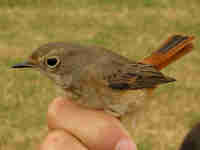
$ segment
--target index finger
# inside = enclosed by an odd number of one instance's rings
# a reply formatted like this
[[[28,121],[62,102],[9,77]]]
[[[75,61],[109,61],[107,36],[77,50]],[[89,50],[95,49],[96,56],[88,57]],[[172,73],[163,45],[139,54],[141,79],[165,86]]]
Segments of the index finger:
[[[48,123],[50,128],[55,129],[62,129],[70,133],[80,140],[84,144],[90,149],[99,150],[112,150],[110,149],[117,150],[136,150],[136,145],[132,141],[126,130],[123,127],[118,120],[111,116],[110,116],[102,111],[92,110],[87,109],[74,104],[68,100],[62,98],[58,98],[52,102],[49,107],[48,116]]]

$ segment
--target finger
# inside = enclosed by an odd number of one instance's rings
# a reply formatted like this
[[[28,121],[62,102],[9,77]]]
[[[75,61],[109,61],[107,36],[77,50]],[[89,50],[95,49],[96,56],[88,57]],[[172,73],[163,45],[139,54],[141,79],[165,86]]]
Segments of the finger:
[[[92,110],[87,109],[79,106],[65,99],[58,98],[52,102],[49,107],[48,116],[48,123],[50,128],[57,129],[63,129],[68,132],[72,134],[86,145],[89,149],[102,150],[136,150],[136,145],[132,141],[125,129],[122,126],[118,120],[111,116],[110,116],[102,111]]]
[[[80,142],[74,137],[66,132],[65,132],[61,130],[57,130],[50,132],[48,136],[47,136],[42,144],[41,144],[39,149],[42,150],[64,150],[68,149],[73,150],[89,150],[85,147],[84,147],[82,143]]]

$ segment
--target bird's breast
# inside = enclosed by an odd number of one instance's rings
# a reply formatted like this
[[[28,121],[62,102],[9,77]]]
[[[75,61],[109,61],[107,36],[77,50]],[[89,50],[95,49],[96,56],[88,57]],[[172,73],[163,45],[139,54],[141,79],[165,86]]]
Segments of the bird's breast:
[[[144,101],[145,95],[143,90],[114,90],[107,87],[97,87],[99,86],[93,87],[87,85],[89,84],[84,84],[86,85],[82,87],[80,85],[79,88],[71,88],[70,91],[71,92],[73,96],[73,100],[82,105],[89,108],[94,109],[99,109],[104,110],[107,112],[111,113],[112,115],[119,116],[126,114],[127,112],[134,111],[140,107]]]

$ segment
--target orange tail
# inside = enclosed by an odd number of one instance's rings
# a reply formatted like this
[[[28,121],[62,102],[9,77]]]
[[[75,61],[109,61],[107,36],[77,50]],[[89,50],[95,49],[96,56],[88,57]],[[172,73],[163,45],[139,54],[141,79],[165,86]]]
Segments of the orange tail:
[[[177,34],[178,35],[173,35],[169,37],[167,41],[164,42],[158,50],[154,52],[148,57],[144,58],[141,62],[141,63],[150,64],[154,65],[158,70],[160,70],[164,68],[170,64],[174,62],[183,56],[192,51],[193,47],[192,39],[193,41],[194,37],[192,36],[185,36]],[[157,87],[151,89],[147,89],[147,94],[148,96],[152,96],[152,94],[153,90]]]
[[[193,47],[192,39],[193,41],[194,37],[192,36],[187,36],[176,34],[178,35],[173,35],[169,37],[167,41],[164,42],[158,50],[154,52],[148,57],[144,58],[141,62],[142,63],[151,64],[155,66],[158,70],[160,70],[164,68],[170,64],[177,60],[188,53],[192,51]]]

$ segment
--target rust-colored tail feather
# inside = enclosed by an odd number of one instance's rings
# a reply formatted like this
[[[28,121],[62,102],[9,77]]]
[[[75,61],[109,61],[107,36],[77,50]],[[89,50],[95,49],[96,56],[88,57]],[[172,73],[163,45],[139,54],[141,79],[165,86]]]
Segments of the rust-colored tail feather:
[[[166,40],[162,46],[156,51],[152,53],[149,57],[144,58],[141,62],[142,63],[151,64],[155,66],[158,70],[160,70],[164,68],[170,64],[177,60],[188,53],[192,51],[193,47],[192,39],[193,41],[194,37],[192,36],[186,36],[177,34],[169,37],[167,41]]]
[[[193,41],[194,37],[192,36],[186,36],[177,34],[169,37],[168,40],[165,41],[158,50],[154,52],[149,56],[140,61],[141,63],[150,64],[154,66],[159,70],[160,70],[179,59],[183,56],[187,54],[192,51],[193,47],[192,39]],[[155,88],[147,89],[147,94],[148,96],[152,96],[153,91],[156,87]]]

